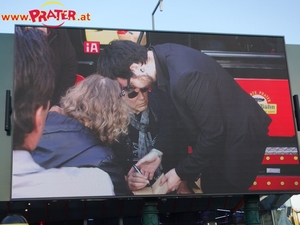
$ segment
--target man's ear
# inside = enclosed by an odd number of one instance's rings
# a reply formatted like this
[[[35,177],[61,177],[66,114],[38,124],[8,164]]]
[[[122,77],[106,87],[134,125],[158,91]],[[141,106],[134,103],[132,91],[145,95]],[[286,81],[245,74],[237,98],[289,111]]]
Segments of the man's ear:
[[[35,124],[35,128],[39,133],[40,131],[40,129],[43,128],[45,122],[44,119],[43,114],[45,110],[44,108],[43,110],[43,106],[41,106],[36,110],[35,115],[35,120],[34,118]]]
[[[43,133],[46,119],[48,113],[49,105],[49,100],[47,108],[43,108],[43,106],[41,106],[35,111],[34,116],[34,128],[31,133],[27,134],[24,141],[23,145],[24,149],[26,149],[32,151],[35,149]]]
[[[130,70],[133,70],[131,71],[137,70],[141,67],[141,63],[133,63],[132,65],[131,63]]]
[[[49,101],[46,109],[42,106],[41,106],[36,110],[35,115],[35,120],[34,118],[35,124],[35,128],[38,133],[43,133],[43,131],[47,114],[49,110]]]

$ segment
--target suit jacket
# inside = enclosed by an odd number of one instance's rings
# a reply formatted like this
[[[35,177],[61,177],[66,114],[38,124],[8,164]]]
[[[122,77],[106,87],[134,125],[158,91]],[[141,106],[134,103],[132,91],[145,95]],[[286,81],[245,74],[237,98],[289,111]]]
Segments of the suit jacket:
[[[114,190],[116,195],[127,195],[131,194],[126,184],[122,169],[115,160],[115,156],[112,150],[104,145],[94,134],[90,129],[86,127],[77,120],[60,114],[56,112],[49,112],[46,122],[43,135],[38,143],[37,148],[33,151],[32,156],[33,158],[38,164],[47,169],[65,167],[98,167],[109,174],[114,185]]]
[[[206,193],[213,192],[232,192],[235,188],[240,191],[245,192],[253,182],[258,172],[269,139],[268,134],[268,127],[271,121],[269,117],[250,95],[243,91],[228,72],[224,69],[212,58],[197,50],[177,44],[163,44],[150,47],[154,54],[157,76],[157,85],[159,89],[168,92],[179,114],[179,126],[184,126],[189,134],[189,139],[194,151],[176,167],[176,172],[182,180],[194,180],[201,176],[202,187]]]

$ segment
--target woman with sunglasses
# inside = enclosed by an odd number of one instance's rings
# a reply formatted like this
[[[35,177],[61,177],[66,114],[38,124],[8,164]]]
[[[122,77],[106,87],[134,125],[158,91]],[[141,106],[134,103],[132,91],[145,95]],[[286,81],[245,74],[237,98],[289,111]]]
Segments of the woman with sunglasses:
[[[129,113],[128,108],[122,98],[125,93],[116,81],[95,74],[88,77],[68,90],[65,96],[61,97],[60,104],[61,108],[54,106],[48,115],[43,135],[32,155],[35,161],[44,168],[69,167],[97,167],[108,173],[114,186],[115,195],[130,195],[131,193],[124,179],[124,173],[121,166],[115,160],[115,156],[110,147],[114,142],[118,141],[119,136],[127,134],[127,129],[129,122]]]
[[[181,149],[188,149],[181,146],[185,145],[184,137],[176,126],[174,111],[166,95],[164,100],[161,96],[158,100],[157,95],[158,90],[152,90],[146,87],[142,88],[136,88],[128,86],[123,90],[125,94],[124,99],[131,110],[130,123],[128,130],[128,135],[122,137],[119,142],[114,144],[113,148],[121,165],[123,165],[129,190],[135,191],[141,189],[146,186],[155,182],[162,173],[166,172],[179,161],[180,155],[177,159],[172,153]]]

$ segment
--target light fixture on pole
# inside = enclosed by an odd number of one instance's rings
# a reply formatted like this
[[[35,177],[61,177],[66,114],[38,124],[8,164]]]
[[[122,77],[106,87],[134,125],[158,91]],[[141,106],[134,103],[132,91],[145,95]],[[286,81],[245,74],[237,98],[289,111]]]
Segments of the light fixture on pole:
[[[152,13],[152,29],[155,30],[154,19],[154,15],[159,5],[160,11],[163,11],[163,6],[162,1],[164,0],[159,0],[153,12]]]

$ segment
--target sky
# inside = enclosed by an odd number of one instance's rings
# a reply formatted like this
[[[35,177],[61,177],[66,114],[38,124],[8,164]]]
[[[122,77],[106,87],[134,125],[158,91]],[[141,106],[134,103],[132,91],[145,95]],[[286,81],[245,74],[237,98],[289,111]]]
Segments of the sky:
[[[162,12],[159,7],[154,14],[154,24],[152,18],[152,14],[159,0],[89,0],[84,1],[62,0],[59,1],[35,0],[26,1],[22,0],[12,0],[10,1],[2,1],[0,9],[0,33],[13,33],[15,24],[29,24],[40,25],[41,23],[29,21],[4,21],[2,16],[10,14],[29,14],[28,12],[33,9],[44,10],[61,7],[62,9],[75,10],[77,14],[89,14],[89,20],[83,21],[66,21],[63,26],[70,27],[77,26],[77,27],[100,28],[143,30],[172,31],[183,31],[207,33],[234,34],[267,35],[284,36],[286,44],[300,44],[300,0],[277,1],[271,0],[230,0],[226,1],[222,0],[162,0]]]

